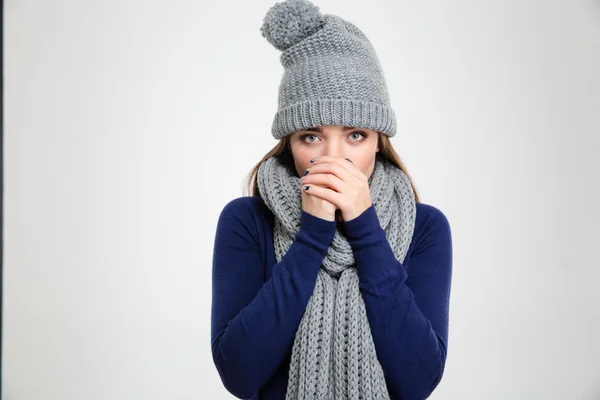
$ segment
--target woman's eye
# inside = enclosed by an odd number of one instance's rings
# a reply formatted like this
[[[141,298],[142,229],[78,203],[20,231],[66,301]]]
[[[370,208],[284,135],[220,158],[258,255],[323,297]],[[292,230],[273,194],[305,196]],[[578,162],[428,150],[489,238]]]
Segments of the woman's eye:
[[[302,138],[303,141],[306,141],[306,138],[312,137],[314,138],[317,136],[309,134],[308,135],[304,135]],[[309,142],[311,142],[310,140]]]
[[[354,135],[358,135],[354,137],[357,139],[355,140],[353,141],[359,141],[363,139],[364,138],[366,138],[366,134],[365,134],[362,132],[354,132],[350,134],[352,135],[350,136]]]

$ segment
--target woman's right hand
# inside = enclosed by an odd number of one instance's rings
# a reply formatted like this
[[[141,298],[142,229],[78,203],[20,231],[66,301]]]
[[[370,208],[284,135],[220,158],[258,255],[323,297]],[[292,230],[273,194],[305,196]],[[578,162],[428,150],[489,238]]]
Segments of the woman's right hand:
[[[335,221],[335,212],[337,208],[334,204],[328,201],[312,195],[307,192],[304,188],[305,184],[300,187],[302,194],[302,210],[312,215],[325,220],[331,221]],[[313,183],[307,185],[310,186],[309,191],[314,186],[318,186]]]

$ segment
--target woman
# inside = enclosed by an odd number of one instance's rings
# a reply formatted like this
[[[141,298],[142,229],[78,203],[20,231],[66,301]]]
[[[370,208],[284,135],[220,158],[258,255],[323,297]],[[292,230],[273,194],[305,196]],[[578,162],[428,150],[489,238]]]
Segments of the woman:
[[[319,8],[306,0],[287,0],[270,8],[260,28],[264,37],[282,52],[281,61],[285,69],[279,92],[279,108],[273,121],[272,134],[279,142],[255,167],[248,180],[252,195],[231,200],[220,213],[214,246],[211,342],[214,363],[227,390],[240,399],[426,399],[442,379],[447,354],[449,303],[452,268],[451,234],[448,220],[438,208],[420,202],[414,186],[389,139],[396,134],[396,122],[379,62],[368,39],[355,25],[337,16],[319,13]]]

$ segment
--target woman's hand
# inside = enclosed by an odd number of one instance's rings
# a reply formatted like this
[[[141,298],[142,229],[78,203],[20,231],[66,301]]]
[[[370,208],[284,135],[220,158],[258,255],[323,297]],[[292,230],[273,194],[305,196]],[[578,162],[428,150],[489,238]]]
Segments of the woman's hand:
[[[335,221],[336,211],[336,206],[328,201],[323,199],[316,196],[312,196],[307,193],[311,190],[315,191],[317,187],[316,184],[311,184],[311,187],[309,191],[304,190],[300,191],[302,192],[302,210],[316,217],[326,220],[331,221]]]
[[[300,179],[302,186],[302,191],[335,204],[340,209],[344,221],[349,221],[359,216],[372,205],[367,176],[349,160],[343,157],[326,156],[322,156],[317,158],[309,169],[309,173]],[[306,191],[306,186],[310,187]],[[319,186],[310,185],[315,184]]]

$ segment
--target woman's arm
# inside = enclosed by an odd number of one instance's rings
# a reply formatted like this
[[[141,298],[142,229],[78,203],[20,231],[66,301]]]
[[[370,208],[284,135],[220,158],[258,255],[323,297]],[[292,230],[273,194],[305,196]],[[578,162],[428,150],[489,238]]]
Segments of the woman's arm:
[[[345,223],[346,236],[353,249],[361,289],[379,361],[385,374],[391,397],[406,400],[421,400],[427,398],[440,382],[445,366],[448,338],[449,299],[452,269],[452,252],[451,233],[448,221],[442,212],[430,205],[421,205],[429,213],[420,220],[422,227],[409,262],[409,274],[404,266],[397,260],[380,224],[373,205],[358,217]]]
[[[240,398],[250,398],[261,388],[276,371],[292,347],[295,334],[314,288],[320,266],[336,230],[335,222],[321,219],[302,211],[301,227],[285,256],[273,267],[272,276],[265,282],[265,269],[259,250],[255,218],[247,203],[241,198],[232,201],[223,209],[218,222],[214,246],[212,273],[212,294],[211,339],[213,359],[224,385],[229,392]]]

